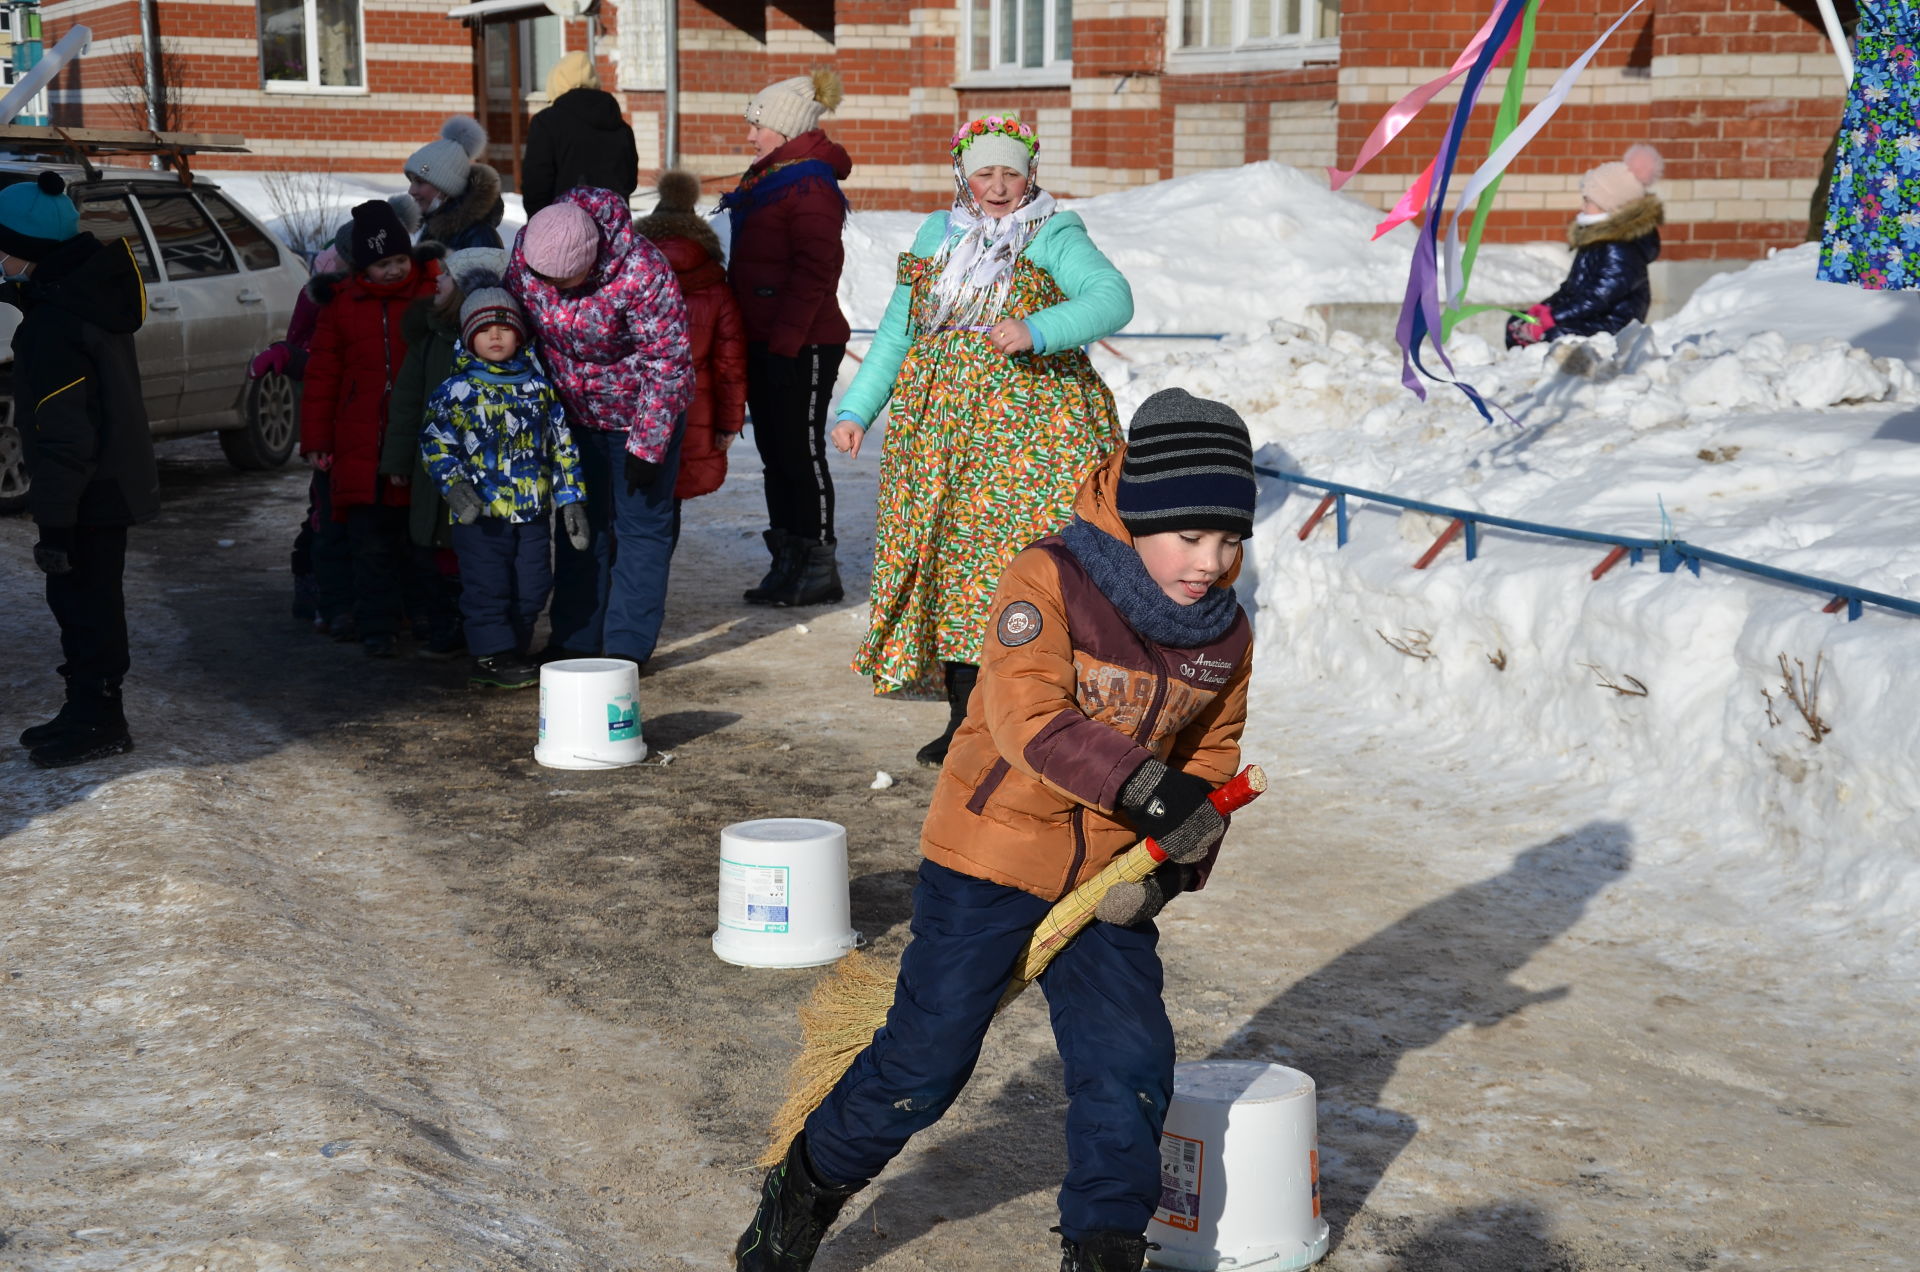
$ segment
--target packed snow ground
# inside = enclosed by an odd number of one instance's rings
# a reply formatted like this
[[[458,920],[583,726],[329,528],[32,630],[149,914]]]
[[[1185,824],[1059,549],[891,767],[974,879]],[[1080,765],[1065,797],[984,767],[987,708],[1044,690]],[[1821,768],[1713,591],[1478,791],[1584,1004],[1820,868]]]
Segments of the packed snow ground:
[[[1920,599],[1920,385],[1906,359],[1920,356],[1920,300],[1815,282],[1813,247],[1796,248],[1708,282],[1673,318],[1611,337],[1503,351],[1468,333],[1449,345],[1456,372],[1499,408],[1489,425],[1455,388],[1431,383],[1424,402],[1402,386],[1399,350],[1324,325],[1316,305],[1399,301],[1414,234],[1409,226],[1372,241],[1377,211],[1270,161],[1069,203],[1135,290],[1134,333],[1222,333],[1220,342],[1127,342],[1095,352],[1125,415],[1149,393],[1174,384],[1233,403],[1247,417],[1267,467],[1507,517],[1646,538],[1670,537],[1802,573]],[[1858,623],[1819,612],[1824,597],[1718,569],[1661,576],[1652,560],[1589,579],[1601,548],[1489,530],[1470,564],[1458,540],[1425,572],[1409,569],[1445,521],[1357,502],[1351,543],[1336,551],[1331,516],[1306,543],[1295,537],[1318,492],[1270,482],[1245,586],[1260,606],[1262,681],[1318,686],[1341,710],[1328,727],[1365,732],[1418,730],[1433,746],[1472,752],[1482,765],[1585,788],[1592,804],[1645,829],[1643,865],[1716,881],[1735,903],[1804,929],[1865,932],[1849,957],[1913,959],[1920,944],[1920,716],[1897,705],[1920,698],[1920,666],[1908,655],[1920,620],[1871,607]],[[869,211],[849,218],[841,299],[855,328],[876,326],[921,213]],[[1557,286],[1569,256],[1557,245],[1486,246],[1470,300],[1529,304]],[[337,208],[393,190],[390,180],[342,177]],[[267,219],[277,212],[257,178],[222,180]],[[509,195],[508,237],[524,217]]]

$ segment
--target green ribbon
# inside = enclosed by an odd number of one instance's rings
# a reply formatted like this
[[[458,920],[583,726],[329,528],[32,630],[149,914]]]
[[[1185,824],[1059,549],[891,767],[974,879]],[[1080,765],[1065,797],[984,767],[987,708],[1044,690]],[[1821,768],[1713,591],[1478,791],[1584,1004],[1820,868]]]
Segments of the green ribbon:
[[[1526,8],[1502,100],[1488,148],[1490,156],[1519,124],[1526,73],[1534,43],[1537,16],[1541,0],[1531,0]],[[1488,218],[1505,173],[1489,184],[1478,200],[1461,260],[1461,275],[1456,294],[1464,296]],[[1445,342],[1458,322],[1476,313],[1501,306],[1480,305],[1447,309],[1442,316],[1441,341]]]

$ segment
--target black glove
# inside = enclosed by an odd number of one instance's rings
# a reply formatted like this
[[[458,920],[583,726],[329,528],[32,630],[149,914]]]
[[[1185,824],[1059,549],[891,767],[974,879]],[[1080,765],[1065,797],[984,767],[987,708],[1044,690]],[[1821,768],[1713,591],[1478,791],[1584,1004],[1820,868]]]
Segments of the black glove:
[[[71,528],[59,527],[39,527],[39,541],[34,545],[33,554],[36,566],[49,576],[65,575],[72,571],[71,553],[73,534]]]
[[[561,506],[560,517],[563,530],[572,548],[577,551],[585,551],[589,543],[589,526],[585,505],[578,500]]]
[[[1194,862],[1202,860],[1224,833],[1227,822],[1208,799],[1214,787],[1205,780],[1170,767],[1156,759],[1149,759],[1133,774],[1121,792],[1119,809],[1142,835],[1152,837],[1173,861]]]
[[[625,457],[624,471],[627,493],[630,497],[641,490],[651,487],[659,475],[661,466],[658,462],[645,460],[629,452]]]
[[[1120,926],[1130,927],[1149,921],[1157,915],[1168,901],[1190,887],[1196,869],[1184,863],[1169,860],[1140,881],[1115,884],[1099,901],[1095,910],[1095,919]]]
[[[472,525],[479,519],[485,508],[485,504],[472,484],[464,480],[455,482],[446,492],[446,502],[455,520],[461,525]]]

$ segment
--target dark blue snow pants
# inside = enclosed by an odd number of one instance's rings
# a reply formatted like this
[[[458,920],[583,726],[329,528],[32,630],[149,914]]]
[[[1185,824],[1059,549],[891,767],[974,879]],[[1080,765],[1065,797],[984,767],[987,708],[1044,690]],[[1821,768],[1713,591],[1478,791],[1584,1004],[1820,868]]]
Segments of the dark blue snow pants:
[[[460,603],[467,647],[476,658],[511,652],[526,653],[537,621],[553,589],[551,528],[549,518],[519,524],[485,515],[474,524],[453,526],[452,538],[461,573]]]
[[[911,941],[903,955],[895,998],[884,1026],[805,1125],[809,1156],[821,1175],[841,1183],[865,1182],[879,1173],[913,1134],[938,1121],[971,1076],[995,1008],[1024,944],[1051,904],[1033,895],[923,861],[914,898]],[[1162,998],[1163,976],[1153,924],[1127,929],[1095,921],[1052,961],[1041,978],[1066,1077],[1068,1170],[1058,1198],[1063,1233],[1076,1241],[1095,1229],[1144,1233],[1160,1197],[1159,1140],[1172,1088],[1174,1042]]]

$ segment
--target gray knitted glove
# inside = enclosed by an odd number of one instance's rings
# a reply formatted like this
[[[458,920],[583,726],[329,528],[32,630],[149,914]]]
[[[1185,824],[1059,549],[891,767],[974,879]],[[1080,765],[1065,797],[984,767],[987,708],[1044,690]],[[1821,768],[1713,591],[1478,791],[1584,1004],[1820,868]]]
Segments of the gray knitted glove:
[[[1119,809],[1142,835],[1152,837],[1172,861],[1199,862],[1226,831],[1226,821],[1209,800],[1213,788],[1206,780],[1172,768],[1157,759],[1148,759],[1122,788]]]
[[[472,484],[463,479],[454,483],[446,492],[446,501],[456,521],[461,525],[471,525],[477,522],[485,508],[485,504]]]
[[[585,552],[589,542],[589,527],[584,504],[577,501],[560,506],[560,518],[564,532],[573,550]]]
[[[1131,927],[1153,919],[1172,898],[1187,889],[1193,877],[1193,868],[1177,861],[1168,861],[1149,874],[1144,880],[1117,884],[1102,897],[1095,910],[1096,919],[1120,926]]]

